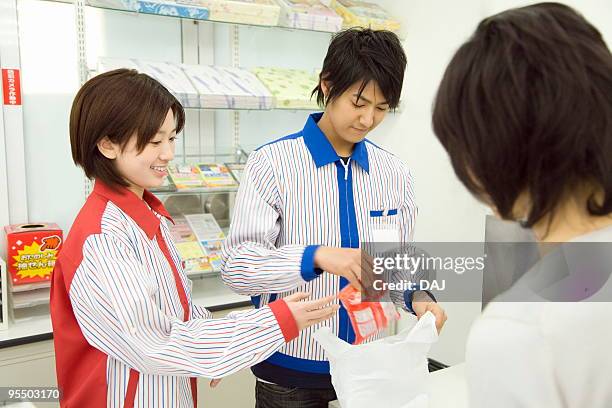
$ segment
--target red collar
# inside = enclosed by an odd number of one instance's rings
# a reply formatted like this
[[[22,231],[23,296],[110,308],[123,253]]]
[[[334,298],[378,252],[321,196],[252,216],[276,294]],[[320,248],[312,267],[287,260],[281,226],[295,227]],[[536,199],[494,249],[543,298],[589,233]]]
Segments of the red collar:
[[[153,239],[159,227],[160,221],[158,217],[147,207],[147,204],[153,210],[173,222],[172,219],[163,205],[152,193],[145,189],[143,195],[143,200],[139,199],[136,194],[125,187],[119,186],[112,188],[97,179],[95,182],[93,193],[97,194],[112,202],[136,222],[149,238]]]

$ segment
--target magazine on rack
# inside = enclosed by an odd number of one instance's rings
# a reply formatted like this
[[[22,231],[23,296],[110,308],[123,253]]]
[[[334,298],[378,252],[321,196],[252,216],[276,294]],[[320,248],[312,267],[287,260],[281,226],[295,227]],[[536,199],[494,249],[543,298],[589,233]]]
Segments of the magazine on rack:
[[[242,175],[244,171],[246,164],[244,163],[225,163],[225,164],[231,172],[234,177],[238,183],[242,183]]]
[[[182,261],[184,261],[184,267],[186,275],[191,275],[201,273],[212,272],[220,269],[220,257],[208,255],[199,241],[197,236],[184,216],[174,216],[174,224],[169,225],[170,231]]]
[[[173,183],[175,184],[177,190],[182,190],[195,189],[205,187],[205,184],[197,167],[190,164],[179,164],[177,165],[172,165],[168,166],[168,171]]]
[[[196,236],[202,249],[208,258],[211,265],[214,270],[219,270],[221,262],[221,249],[225,236],[212,214],[194,214],[185,216]]]
[[[197,165],[198,168],[205,186],[210,188],[223,187],[237,187],[238,183],[228,168],[228,167],[223,164],[211,163],[202,163]]]

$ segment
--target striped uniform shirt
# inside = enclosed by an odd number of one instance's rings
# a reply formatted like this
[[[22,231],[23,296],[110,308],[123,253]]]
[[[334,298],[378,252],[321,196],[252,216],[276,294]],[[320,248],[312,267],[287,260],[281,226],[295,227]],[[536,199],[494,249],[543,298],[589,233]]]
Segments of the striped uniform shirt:
[[[229,314],[226,318],[213,320],[209,311],[191,302],[191,281],[187,279],[166,222],[169,216],[160,201],[146,190],[142,200],[125,188],[111,189],[98,180],[92,193],[76,218],[53,272],[51,295],[51,315],[53,325],[57,375],[62,407],[194,407],[196,403],[196,376],[219,378],[254,364],[268,357],[297,334],[297,326],[285,302],[275,302],[269,307],[246,312]]]
[[[319,245],[357,249],[361,242],[373,242],[373,229],[398,228],[400,241],[407,242],[412,240],[416,214],[412,177],[406,165],[396,157],[366,140],[357,143],[350,158],[343,162],[317,124],[322,114],[318,113],[309,117],[302,131],[277,140],[259,148],[250,155],[236,200],[229,234],[223,249],[222,278],[235,292],[251,296],[256,307],[263,307],[272,300],[299,291],[310,292],[314,299],[335,294],[348,283],[346,279],[317,270],[314,266],[314,253]],[[328,326],[344,340],[352,343],[355,337],[345,309],[341,308],[339,314],[332,319],[302,331],[297,339],[287,344],[263,364],[253,369],[257,377],[280,385],[319,388],[325,380],[321,374],[328,376],[329,366],[324,352],[311,335],[322,325]],[[391,298],[400,307],[410,310],[408,292],[390,292]]]

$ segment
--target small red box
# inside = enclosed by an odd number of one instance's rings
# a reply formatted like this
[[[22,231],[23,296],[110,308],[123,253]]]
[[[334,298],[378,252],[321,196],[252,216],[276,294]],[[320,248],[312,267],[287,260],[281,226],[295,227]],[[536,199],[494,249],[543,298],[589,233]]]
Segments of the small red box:
[[[4,227],[7,237],[7,269],[13,286],[49,281],[63,241],[62,231],[56,223],[40,223],[38,224],[17,224]]]

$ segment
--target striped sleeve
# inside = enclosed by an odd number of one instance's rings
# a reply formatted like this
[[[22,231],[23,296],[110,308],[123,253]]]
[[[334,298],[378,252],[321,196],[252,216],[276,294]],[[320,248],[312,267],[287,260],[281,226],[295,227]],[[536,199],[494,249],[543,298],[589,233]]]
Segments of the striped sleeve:
[[[286,305],[275,311],[275,305],[243,313],[235,314],[223,319],[194,319],[184,322],[171,314],[164,313],[156,301],[158,289],[155,277],[146,270],[133,250],[107,233],[89,236],[83,246],[83,260],[77,269],[70,287],[70,298],[76,319],[84,336],[92,346],[145,374],[199,376],[219,378],[260,362],[276,351],[285,343],[287,338],[297,334],[295,327],[281,328],[279,320],[290,322],[286,315],[289,311]],[[176,311],[176,315],[181,315],[182,309]]]
[[[212,313],[209,310],[202,306],[194,304],[192,304],[191,307],[191,318],[194,319],[212,319],[213,317]]]
[[[242,182],[237,195],[230,230],[224,244],[221,272],[224,282],[236,292],[245,295],[258,295],[264,293],[277,293],[290,291],[319,276],[314,267],[314,256],[317,246],[291,245],[275,247],[281,223],[279,190],[274,170],[264,152],[260,150],[252,153],[248,160]]]
[[[411,243],[414,238],[414,231],[418,209],[415,201],[414,186],[413,178],[409,170],[406,169],[406,180],[404,192],[404,198],[401,206],[398,211],[399,219],[398,221],[400,233],[401,244]],[[411,302],[413,291],[408,290],[404,291],[398,290],[390,291],[390,297],[396,306],[412,313],[412,309]],[[415,275],[411,275],[409,271],[403,270],[394,271],[393,281],[418,281],[426,277],[426,272],[422,270],[418,271]],[[402,251],[408,251],[412,248],[406,245],[402,245]]]

